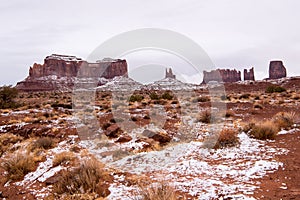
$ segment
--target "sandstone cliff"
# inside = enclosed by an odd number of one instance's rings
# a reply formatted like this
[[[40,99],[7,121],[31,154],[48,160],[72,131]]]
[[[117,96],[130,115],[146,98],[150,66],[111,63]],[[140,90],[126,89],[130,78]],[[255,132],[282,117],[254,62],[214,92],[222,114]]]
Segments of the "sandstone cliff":
[[[284,66],[282,61],[271,61],[269,67],[269,79],[278,79],[283,78],[287,76],[287,72],[285,67]]]
[[[218,70],[213,70],[209,72],[205,71],[203,71],[203,83],[207,83],[211,81],[224,82],[234,82],[241,81],[241,72],[234,69],[235,70],[225,69],[216,69]]]
[[[253,66],[249,71],[249,73],[247,69],[244,69],[244,80],[247,81],[245,80],[250,80],[255,81],[254,70]]]
[[[90,78],[88,77],[111,79],[117,76],[127,76],[127,64],[126,60],[114,59],[105,59],[98,61],[94,63],[90,63],[74,56],[68,56],[64,55],[52,54],[51,56],[47,56],[44,60],[43,64],[34,63],[32,67],[30,67],[29,72],[29,76],[23,81],[17,83],[17,89],[24,91],[40,91],[63,90],[70,90],[73,88],[75,79],[76,77],[81,76],[81,78]]]

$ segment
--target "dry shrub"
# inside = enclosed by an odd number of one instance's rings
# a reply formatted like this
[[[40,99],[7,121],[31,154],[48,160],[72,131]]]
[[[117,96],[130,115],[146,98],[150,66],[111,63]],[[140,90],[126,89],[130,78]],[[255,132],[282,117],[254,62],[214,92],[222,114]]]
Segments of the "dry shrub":
[[[203,111],[205,112],[200,113],[200,115],[197,119],[197,122],[208,123],[212,122],[211,121],[211,116],[212,118],[211,113],[211,112],[207,110]]]
[[[152,185],[148,187],[145,185],[139,185],[139,188],[137,192],[137,198],[135,199],[148,200],[174,200],[178,199],[176,197],[175,188],[171,187],[167,182],[162,182],[160,183],[152,184]]]
[[[1,134],[0,137],[0,158],[4,152],[5,153],[13,144],[14,144],[22,140],[22,137],[21,136],[17,136],[10,133],[4,133],[6,134]]]
[[[33,143],[32,148],[32,150],[37,149],[46,149],[44,150],[50,149],[54,147],[55,143],[54,139],[49,137],[43,137],[38,139]]]
[[[233,110],[226,110],[225,116],[226,118],[233,117],[235,114]]]
[[[294,124],[295,117],[296,113],[294,112],[287,113],[285,112],[279,112],[281,113],[277,113],[274,117],[273,120],[275,124],[276,124],[279,129],[287,129],[291,128]]]
[[[278,127],[273,121],[269,120],[261,123],[253,124],[251,129],[248,133],[251,137],[262,140],[270,139],[274,139],[278,132]]]
[[[238,131],[236,129],[230,128],[223,128],[220,133],[216,143],[214,147],[215,149],[227,147],[232,147],[237,145],[238,143],[239,145]]]
[[[64,194],[71,195],[78,194],[93,193],[97,193],[101,197],[105,197],[109,195],[110,191],[108,190],[109,186],[109,182],[112,182],[113,178],[108,172],[104,170],[104,165],[100,163],[97,160],[94,159],[90,160],[86,160],[78,167],[70,170],[64,171],[57,182],[53,186],[53,191],[59,195]]]
[[[29,154],[23,154],[19,153],[3,161],[2,166],[7,172],[7,176],[6,174],[8,180],[14,180],[12,181],[22,180],[23,177],[28,173],[34,170],[36,166],[33,158],[34,157]]]
[[[56,154],[53,160],[53,165],[54,167],[67,162],[73,160],[75,158],[73,153],[72,152],[68,152],[64,151],[66,152],[62,152],[58,154]]]

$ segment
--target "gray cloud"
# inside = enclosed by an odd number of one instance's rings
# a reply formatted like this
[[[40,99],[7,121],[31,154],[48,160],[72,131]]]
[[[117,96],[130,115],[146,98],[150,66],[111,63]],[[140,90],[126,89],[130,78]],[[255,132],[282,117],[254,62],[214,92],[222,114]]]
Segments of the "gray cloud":
[[[1,2],[0,7],[0,21],[1,25],[0,38],[0,85],[7,84],[14,84],[27,76],[29,66],[36,62],[43,62],[43,58],[51,53],[70,54],[85,58],[100,44],[115,35],[129,30],[148,27],[169,29],[183,34],[195,41],[208,53],[217,67],[241,68],[255,66],[258,78],[266,78],[269,61],[273,59],[282,59],[287,67],[290,76],[300,74],[298,53],[300,49],[300,28],[297,20],[300,19],[300,2],[296,0],[283,1],[279,0],[250,0],[240,1],[236,0],[188,1],[173,0],[161,1],[156,0],[152,1],[119,1],[115,0],[109,1],[82,1],[60,0],[45,1],[31,0],[27,1],[14,0]]]

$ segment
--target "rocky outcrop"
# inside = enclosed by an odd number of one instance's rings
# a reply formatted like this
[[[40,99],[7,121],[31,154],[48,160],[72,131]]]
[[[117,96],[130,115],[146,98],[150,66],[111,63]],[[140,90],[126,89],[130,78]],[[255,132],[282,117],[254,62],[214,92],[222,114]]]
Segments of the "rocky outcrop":
[[[75,79],[76,77],[83,78],[99,78],[111,79],[117,76],[127,76],[127,64],[126,60],[116,59],[105,59],[98,61],[94,63],[90,63],[74,56],[68,56],[64,55],[52,54],[51,56],[47,56],[44,60],[43,64],[34,63],[32,67],[30,67],[29,72],[29,76],[23,81],[17,83],[17,89],[24,91],[39,91],[66,90],[70,90],[73,88]]]
[[[271,61],[269,67],[269,79],[278,79],[283,78],[287,76],[287,72],[285,67],[284,66],[282,61]]]
[[[216,69],[218,70],[213,70],[209,72],[205,71],[203,71],[204,78],[203,79],[203,83],[207,83],[211,81],[224,82],[236,82],[241,81],[241,72],[234,69],[235,70],[225,69]]]
[[[169,78],[176,79],[176,75],[174,75],[171,68],[167,69],[166,68],[165,78]]]
[[[254,70],[253,66],[249,71],[246,69],[244,69],[244,80],[247,81],[248,80],[255,81]]]

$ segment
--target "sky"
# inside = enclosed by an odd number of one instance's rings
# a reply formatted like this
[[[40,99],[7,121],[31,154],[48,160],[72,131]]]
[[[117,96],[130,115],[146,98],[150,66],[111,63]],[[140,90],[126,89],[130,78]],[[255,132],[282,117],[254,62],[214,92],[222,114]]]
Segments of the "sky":
[[[1,25],[0,38],[0,85],[9,84],[15,85],[19,81],[23,80],[28,74],[29,67],[36,63],[43,63],[43,59],[52,53],[72,55],[85,59],[98,46],[112,37],[125,32],[142,28],[152,28],[167,29],[185,35],[203,48],[217,68],[235,68],[239,70],[246,68],[254,67],[256,79],[268,78],[268,65],[271,60],[282,60],[287,68],[288,76],[300,75],[300,57],[298,53],[300,49],[300,1],[294,0],[212,0],[208,1],[202,0],[154,0],[150,1],[136,0],[111,1],[93,0],[79,1],[63,0],[48,0],[43,1],[37,0],[12,0],[0,2],[0,21]],[[135,68],[134,53],[126,57],[130,70]],[[138,57],[142,59],[148,57],[155,59],[159,56],[146,52]],[[202,82],[198,76],[187,76],[188,82]],[[139,74],[132,70],[132,74]],[[170,65],[174,64],[176,57]],[[164,66],[160,66],[162,72]],[[166,58],[164,54],[160,57]]]

